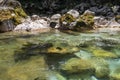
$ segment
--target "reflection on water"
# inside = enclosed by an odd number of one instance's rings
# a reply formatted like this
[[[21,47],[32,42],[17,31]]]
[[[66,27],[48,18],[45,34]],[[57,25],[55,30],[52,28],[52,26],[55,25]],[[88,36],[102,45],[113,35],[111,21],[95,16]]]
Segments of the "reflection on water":
[[[15,33],[6,33],[0,34],[0,80],[120,80],[120,59],[119,61],[120,53],[120,38],[119,33],[113,33],[115,34],[107,33],[93,33],[95,32],[84,33],[72,32],[70,31],[66,32],[53,31],[46,33],[35,34],[31,34],[25,33],[27,34]]]

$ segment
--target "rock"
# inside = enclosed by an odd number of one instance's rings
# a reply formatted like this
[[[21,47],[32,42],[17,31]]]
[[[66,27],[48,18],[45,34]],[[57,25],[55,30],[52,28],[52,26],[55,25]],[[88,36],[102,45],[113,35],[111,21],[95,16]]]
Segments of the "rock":
[[[74,54],[78,57],[82,59],[89,59],[93,56],[92,55],[91,53],[86,51],[80,50],[79,52],[75,53]]]
[[[120,78],[120,60],[110,60],[109,63],[110,70],[110,74],[109,77],[110,75],[110,80],[119,80]]]
[[[79,16],[79,12],[75,10],[71,10],[66,13],[69,14],[73,16],[74,18],[78,18]]]
[[[105,16],[113,17],[114,15],[114,14],[111,7],[106,6],[104,5],[105,6],[100,5],[98,6],[92,7],[91,6],[90,11],[95,12],[96,17],[97,16],[102,16],[100,15]]]
[[[33,21],[40,19],[41,18],[37,15],[32,15],[31,18],[32,22]]]
[[[49,31],[50,29],[48,22],[47,20],[46,22],[46,20],[42,18],[38,18],[38,16],[32,16],[32,20],[31,18],[26,19],[22,24],[17,25],[15,29],[13,30],[16,31],[39,31],[39,29],[42,33],[42,29],[44,31]]]
[[[60,14],[53,14],[55,15],[51,16],[51,19],[54,20],[59,20],[61,16]]]
[[[86,11],[85,11],[83,15],[82,14],[80,18],[88,25],[85,26],[92,27],[93,27],[94,23],[94,12],[92,12],[88,10]]]
[[[15,0],[1,0],[0,5],[0,7],[6,6],[4,7],[8,6],[6,7],[11,7],[15,8],[16,7],[20,7],[21,5],[19,1]]]
[[[61,15],[59,14],[53,14],[55,15],[51,16],[50,25],[50,27],[55,28],[59,28],[60,27],[60,23],[59,22],[61,21],[59,21],[61,17]]]
[[[45,62],[44,57],[39,57],[41,56],[37,57],[32,57],[31,59],[24,61],[26,62],[21,62],[18,64],[14,65],[7,70],[9,71],[6,71],[6,72],[5,76],[6,74],[6,79],[4,80],[7,80],[7,78],[10,80],[34,80],[39,79],[46,80],[48,75],[46,74],[48,74],[47,69],[47,64]]]
[[[90,6],[88,3],[82,2],[81,3],[75,6],[74,9],[78,11],[79,11],[80,14],[84,13],[84,11],[88,9]]]
[[[93,64],[95,69],[95,76],[98,78],[104,78],[102,79],[106,78],[105,79],[109,77],[110,72],[109,65],[107,61],[101,58],[93,58],[90,60]]]
[[[5,20],[1,22],[0,23],[0,32],[4,32],[11,31],[13,30],[15,26],[12,20]]]
[[[104,49],[95,48],[91,47],[89,50],[92,52],[93,56],[97,57],[108,58],[117,58],[119,57],[115,54],[111,52],[103,50]]]
[[[120,6],[116,5],[112,7],[113,12],[116,13],[117,13],[120,7]]]
[[[48,80],[68,80],[64,77],[59,73],[54,71],[55,72],[51,71],[50,72],[50,73],[48,77]]]
[[[71,23],[76,21],[76,18],[74,17],[70,14],[64,14],[60,19],[60,29],[70,29],[70,30],[74,29],[74,26],[70,26]]]
[[[93,19],[94,17],[94,13],[89,11],[86,11],[85,13],[77,18],[76,18],[72,15],[67,13],[63,15],[60,19],[60,26],[61,24],[60,29],[64,29],[76,31],[82,31],[88,29],[92,29],[92,28],[94,24],[94,19]]]
[[[23,9],[22,8],[19,2],[15,0],[10,0],[5,2],[5,6],[0,6],[0,16],[1,14],[0,21],[1,21],[10,19],[14,21],[15,24],[18,24],[22,22],[22,19],[26,17],[27,16]],[[13,5],[10,5],[11,4]]]
[[[120,24],[114,20],[116,19],[114,18],[110,19],[112,18],[108,19],[103,18],[105,17],[94,17],[94,28],[119,28],[120,26]]]
[[[94,13],[89,11],[87,11],[77,19],[77,23],[75,27],[77,31],[79,31],[88,29],[90,29],[88,30],[93,29],[94,21],[93,17],[94,19]]]
[[[14,25],[20,24],[25,17],[27,16],[25,12],[23,10],[19,2],[15,0],[5,0],[0,3],[1,4],[0,7],[0,14],[1,18],[0,16],[0,22],[2,27],[0,29],[2,32],[10,31],[14,29]]]
[[[90,15],[95,16],[95,12],[89,11],[91,10],[86,10],[83,15]]]
[[[115,16],[115,21],[117,21],[120,25],[120,15],[116,15],[118,16]]]
[[[86,60],[75,58],[73,58],[69,60],[64,64],[63,64],[61,69],[64,71],[66,71],[68,73],[78,73],[89,72],[87,73],[91,72],[90,73],[93,71],[94,73],[94,68],[92,63],[88,60]]]

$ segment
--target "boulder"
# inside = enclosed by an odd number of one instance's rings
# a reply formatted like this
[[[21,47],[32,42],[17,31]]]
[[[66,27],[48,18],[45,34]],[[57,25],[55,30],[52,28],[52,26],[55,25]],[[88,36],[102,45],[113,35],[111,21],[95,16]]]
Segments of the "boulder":
[[[50,27],[55,28],[59,28],[60,26],[59,19],[61,18],[61,14],[55,14],[52,16],[51,16],[50,20],[51,18],[50,23]]]
[[[92,64],[89,60],[80,59],[76,58],[72,58],[69,60],[64,64],[63,64],[61,69],[64,71],[66,71],[68,73],[79,73],[88,72],[92,72],[93,71],[94,73],[94,68]]]
[[[12,31],[14,28],[15,27],[13,21],[11,20],[5,20],[1,22],[0,23],[0,32],[3,32]]]
[[[120,24],[115,20],[115,18],[106,19],[105,17],[94,17],[94,28],[120,28]]]
[[[74,28],[74,26],[70,26],[71,23],[76,22],[76,18],[70,14],[67,13],[63,15],[60,19],[60,29],[68,29],[73,30]]]
[[[79,12],[75,10],[71,10],[66,13],[69,14],[73,16],[74,18],[78,18],[79,16]]]
[[[0,4],[0,22],[1,28],[0,26],[0,31],[4,32],[13,30],[15,25],[20,24],[25,17],[27,16],[25,12],[23,10],[19,2],[15,0],[4,0],[0,2],[1,6]]]
[[[63,15],[60,19],[60,26],[61,24],[60,29],[64,29],[76,31],[82,31],[88,29],[92,29],[92,28],[94,24],[94,12],[88,11],[89,10],[85,11],[86,12],[82,15],[78,17],[77,15],[77,18],[74,14],[73,16],[73,13],[67,13]]]
[[[39,31],[41,32],[44,31],[42,32],[46,31],[45,32],[50,30],[49,24],[48,21],[47,22],[44,18],[40,18],[40,17],[36,15],[37,16],[33,15],[35,16],[32,16],[32,18],[28,17],[23,23],[16,26],[14,30],[15,31]]]

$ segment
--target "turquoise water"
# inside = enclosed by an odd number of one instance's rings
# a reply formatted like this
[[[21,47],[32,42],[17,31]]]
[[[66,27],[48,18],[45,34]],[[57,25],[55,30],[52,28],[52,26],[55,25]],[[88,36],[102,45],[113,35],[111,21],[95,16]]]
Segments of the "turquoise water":
[[[115,33],[113,32],[109,33],[89,32],[84,33],[68,31],[64,32],[56,31],[58,30],[52,30],[54,31],[43,33],[38,33],[34,34],[30,33],[1,33],[0,36],[0,80],[120,80],[120,58],[119,60],[120,54],[120,37],[119,33]]]

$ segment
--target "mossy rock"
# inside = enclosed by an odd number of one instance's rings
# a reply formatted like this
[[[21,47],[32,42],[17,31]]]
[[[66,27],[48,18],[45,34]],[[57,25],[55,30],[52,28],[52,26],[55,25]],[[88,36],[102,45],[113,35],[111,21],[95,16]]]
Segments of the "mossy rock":
[[[38,79],[42,80],[46,80],[48,75],[48,72],[45,70],[47,70],[47,66],[45,62],[44,57],[41,57],[37,56],[39,57],[34,57],[29,60],[22,62],[20,62],[8,69],[8,71],[3,75],[7,78],[5,80],[7,80],[8,77],[9,80],[40,80]]]
[[[103,50],[104,49],[92,47],[90,48],[89,49],[93,55],[95,57],[108,58],[117,58],[119,57],[115,54],[111,52]]]
[[[15,16],[13,17],[15,21],[15,24],[17,24],[21,23],[21,20],[26,17],[27,17],[27,15],[21,7],[18,7],[14,9]]]
[[[76,20],[71,14],[65,14],[60,18],[60,22],[65,22],[63,21],[70,23]]]
[[[120,73],[117,73],[115,74],[111,76],[110,75],[110,80],[120,80]]]
[[[77,58],[73,58],[69,60],[64,64],[62,66],[62,70],[67,72],[68,73],[86,73],[91,72],[89,73],[94,72],[94,67],[92,63],[88,60],[85,60]]]
[[[79,24],[75,26],[79,27],[93,27],[94,23],[94,18],[93,20],[94,16],[89,14],[84,14],[86,15],[81,15],[79,18],[77,23]]]
[[[70,24],[75,21],[76,21],[76,17],[75,19],[71,14],[67,14],[67,13],[63,15],[60,19],[60,24],[63,30],[64,29],[70,29]]]
[[[120,20],[120,15],[116,15],[118,16],[115,16],[115,19],[116,21]]]
[[[5,9],[1,9],[0,11],[0,15],[1,17],[0,18],[0,22],[11,19],[12,20],[14,21],[14,25],[15,23],[16,25],[21,23],[23,18],[27,17],[27,15],[22,8],[23,7],[16,7],[15,9],[11,8],[6,9],[8,8]]]
[[[57,54],[55,53],[60,54],[65,54],[78,52],[80,49],[78,47],[68,44],[70,43],[59,41],[54,41],[53,46],[47,49],[48,53],[52,53],[55,54],[53,53]]]
[[[13,11],[12,13],[13,10],[6,9],[2,9],[1,11],[0,9],[0,22],[4,21],[5,20],[12,19],[14,17],[12,15]]]
[[[115,64],[114,66],[116,67],[112,67],[112,68],[110,76],[110,80],[120,80],[120,66],[118,61],[116,66]]]
[[[101,58],[93,58],[89,60],[93,63],[95,70],[95,76],[98,78],[108,78],[110,73],[109,65],[107,61],[105,59]]]
[[[48,49],[48,53],[57,54],[64,54],[73,53],[79,51],[79,48],[75,47],[69,47],[71,46],[66,47],[60,46],[61,47],[54,46],[49,48]]]

